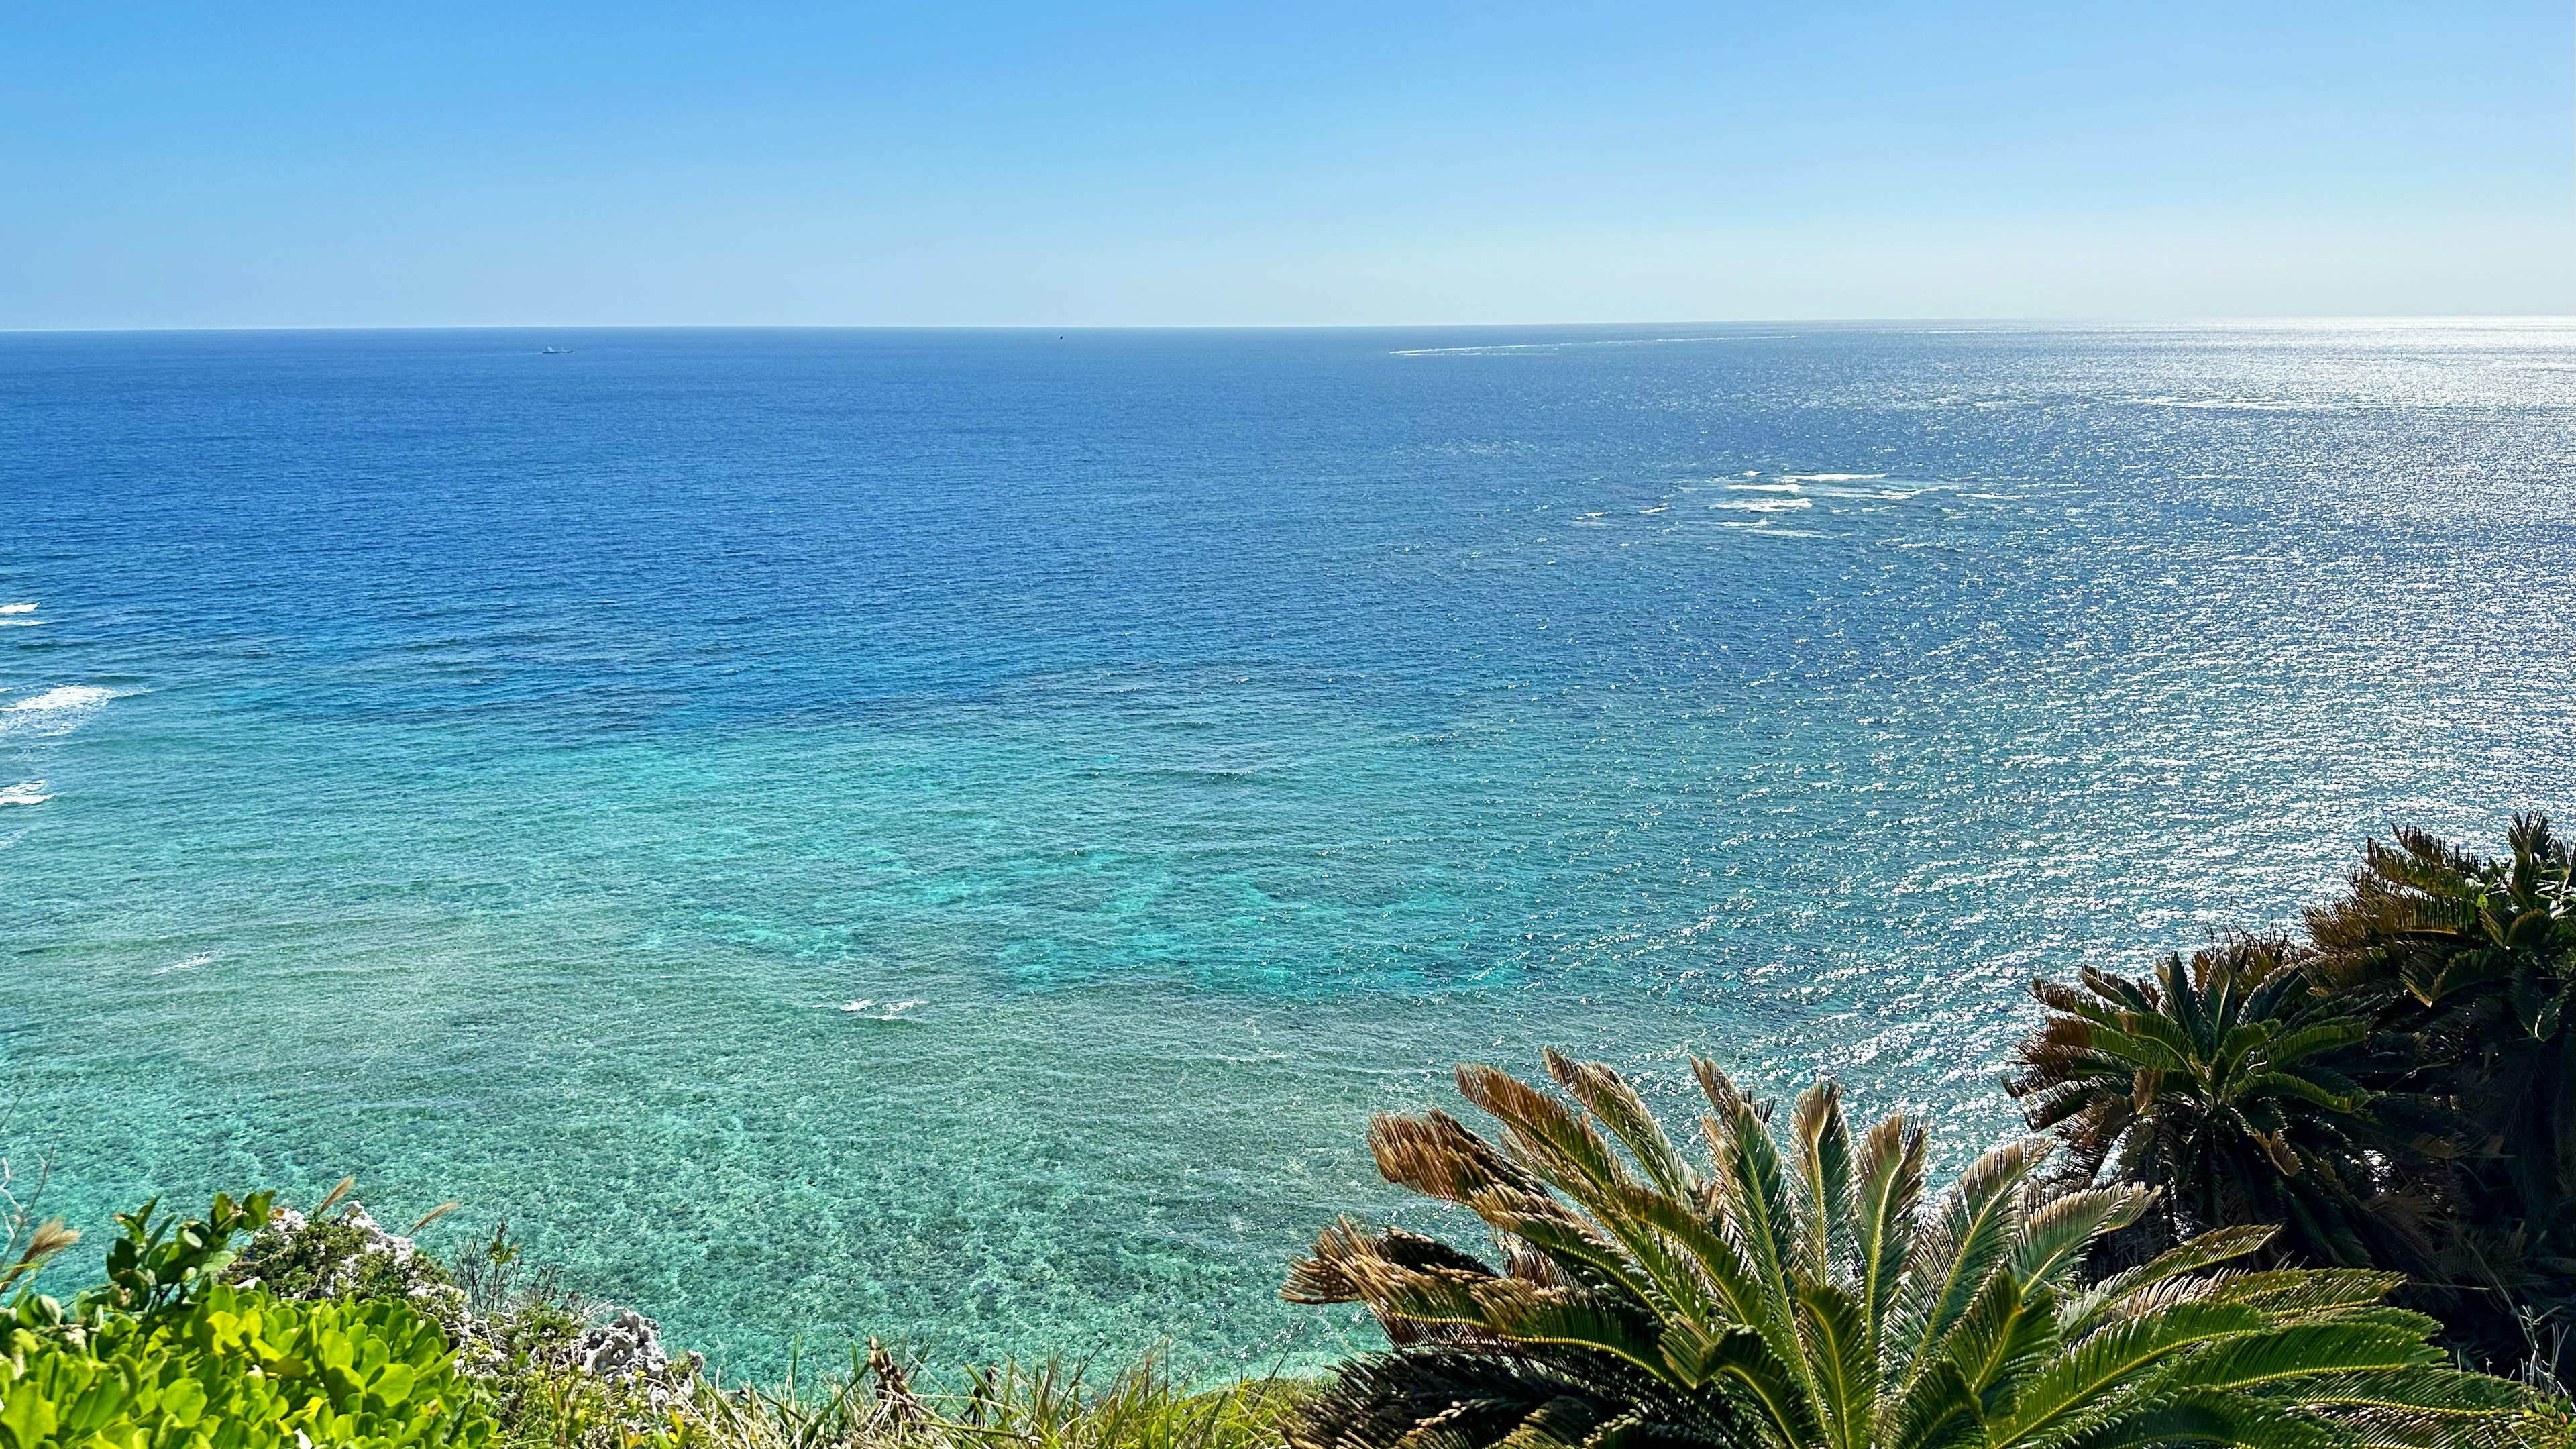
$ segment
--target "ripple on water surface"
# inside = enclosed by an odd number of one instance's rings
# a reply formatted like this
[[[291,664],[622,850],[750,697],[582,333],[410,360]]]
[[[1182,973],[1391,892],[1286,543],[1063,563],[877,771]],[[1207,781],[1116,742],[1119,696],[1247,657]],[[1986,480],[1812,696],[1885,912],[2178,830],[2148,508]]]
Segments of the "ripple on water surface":
[[[395,1214],[461,1197],[451,1243],[506,1218],[589,1292],[633,1301],[747,1369],[870,1332],[957,1352],[1123,1350],[1169,1333],[1192,1361],[1330,1353],[1354,1327],[1275,1302],[1284,1261],[1336,1211],[1397,1211],[1360,1146],[1368,1110],[1438,1101],[1460,1056],[1527,1068],[1544,1042],[1608,1056],[1681,1113],[1694,1050],[1776,1091],[1831,1069],[1872,1103],[1932,1109],[1955,1155],[2010,1129],[1993,1082],[2037,972],[2138,963],[2219,927],[2282,921],[2332,887],[2362,833],[2405,819],[2489,841],[2512,808],[2567,805],[2570,627],[2554,600],[2571,547],[2569,334],[2539,325],[2110,330],[1769,328],[1297,334],[477,333],[0,339],[14,549],[0,567],[0,640],[0,1021],[16,1153],[52,1157],[51,1205],[92,1226],[136,1197],[269,1182],[309,1196],[349,1172]]]

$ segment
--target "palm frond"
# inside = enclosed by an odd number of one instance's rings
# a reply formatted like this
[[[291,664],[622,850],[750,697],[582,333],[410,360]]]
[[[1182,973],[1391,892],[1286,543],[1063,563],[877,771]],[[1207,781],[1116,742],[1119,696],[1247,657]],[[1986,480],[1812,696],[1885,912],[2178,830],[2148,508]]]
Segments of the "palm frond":
[[[1365,1305],[1397,1351],[1346,1364],[1289,1435],[1290,1449],[2176,1449],[2203,1444],[2241,1449],[2460,1449],[2504,1420],[2512,1389],[2440,1366],[2423,1316],[2387,1304],[2388,1274],[2231,1267],[2264,1248],[2272,1228],[2211,1232],[2099,1283],[2084,1283],[2085,1246],[2135,1220],[2154,1194],[2131,1185],[2042,1193],[2043,1141],[2017,1141],[1977,1159],[1928,1216],[1921,1213],[1926,1135],[1900,1116],[1855,1133],[1829,1083],[1802,1093],[1776,1142],[1763,1110],[1710,1062],[1693,1063],[1708,1104],[1705,1163],[1685,1162],[1632,1086],[1605,1066],[1552,1055],[1547,1065],[1564,1098],[1482,1067],[1461,1069],[1460,1089],[1503,1124],[1496,1142],[1443,1115],[1377,1119],[1371,1141],[1388,1178],[1477,1214],[1497,1245],[1481,1256],[1418,1234],[1342,1221],[1326,1226],[1283,1290],[1293,1302]],[[2177,969],[2126,992],[2088,979],[2105,1001],[2210,994],[2200,1039],[2224,1042],[2266,998],[2268,975],[2251,987]]]

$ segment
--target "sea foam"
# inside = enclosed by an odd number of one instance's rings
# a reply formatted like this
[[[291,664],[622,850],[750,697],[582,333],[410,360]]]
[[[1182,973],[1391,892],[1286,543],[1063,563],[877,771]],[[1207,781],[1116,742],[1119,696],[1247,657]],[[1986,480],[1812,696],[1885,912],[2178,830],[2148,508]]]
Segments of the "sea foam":
[[[102,704],[119,696],[119,691],[97,686],[72,685],[56,687],[0,707],[0,736],[10,735],[42,737],[64,733],[78,727]]]
[[[869,1015],[864,1019],[883,1021],[910,1020],[900,1015],[910,1008],[924,1004],[920,999],[882,1003],[882,1013]],[[871,999],[861,998],[839,1005],[838,1010],[850,1014],[867,1013],[871,1007],[881,1005]]]
[[[99,686],[70,685],[57,687],[1,707],[8,713],[73,710],[92,708],[118,696],[116,691]]]

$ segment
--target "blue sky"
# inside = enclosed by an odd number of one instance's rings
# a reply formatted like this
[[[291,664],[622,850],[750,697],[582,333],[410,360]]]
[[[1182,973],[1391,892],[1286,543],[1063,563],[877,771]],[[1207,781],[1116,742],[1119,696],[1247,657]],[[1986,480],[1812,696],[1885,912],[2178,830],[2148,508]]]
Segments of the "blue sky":
[[[0,327],[688,324],[1154,325],[1440,323],[1870,317],[2180,317],[2576,311],[2576,21],[2564,0],[2389,4],[1008,5],[399,5],[346,0],[327,6],[13,6],[0,53]]]

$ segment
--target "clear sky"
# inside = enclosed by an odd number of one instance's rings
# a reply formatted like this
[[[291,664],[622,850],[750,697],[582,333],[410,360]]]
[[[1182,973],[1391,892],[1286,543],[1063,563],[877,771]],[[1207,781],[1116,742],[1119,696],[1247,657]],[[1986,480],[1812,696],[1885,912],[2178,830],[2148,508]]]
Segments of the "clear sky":
[[[0,37],[0,327],[778,323],[1115,325],[1438,323],[1870,317],[2176,317],[2576,311],[2576,19],[2567,0],[2160,3],[1362,4],[419,4],[338,0],[312,5],[11,4]]]

